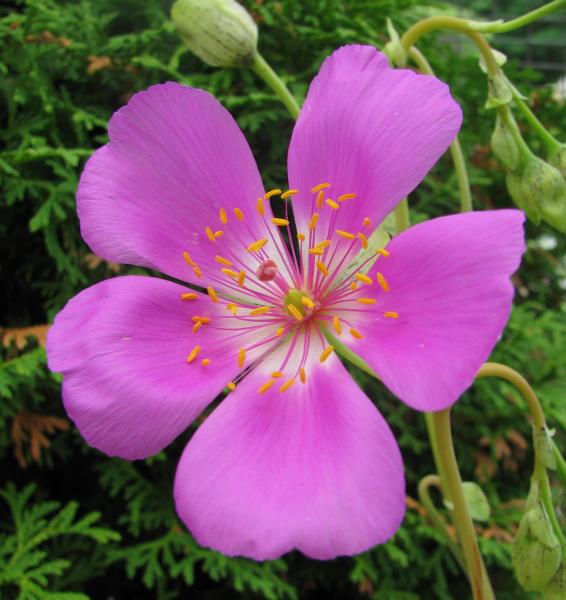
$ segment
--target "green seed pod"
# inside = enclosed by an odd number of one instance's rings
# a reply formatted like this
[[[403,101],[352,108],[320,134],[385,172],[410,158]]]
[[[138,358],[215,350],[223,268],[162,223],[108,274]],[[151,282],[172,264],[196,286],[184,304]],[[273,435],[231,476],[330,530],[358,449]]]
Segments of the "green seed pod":
[[[400,42],[400,37],[393,25],[392,21],[388,18],[387,19],[386,24],[390,40],[382,49],[383,53],[388,57],[389,61],[392,66],[402,67],[406,65],[407,61],[407,54]]]
[[[538,224],[542,218],[559,231],[566,233],[566,182],[559,170],[532,154],[526,157],[523,155],[521,167],[507,174],[507,188],[515,203],[523,210],[532,221]]]
[[[187,46],[206,63],[213,66],[222,67],[250,66],[254,61],[257,51],[257,41],[258,35],[257,26],[248,12],[236,0],[177,0],[171,10],[171,16],[176,29]]]
[[[566,144],[561,144],[558,149],[550,153],[548,157],[548,162],[553,166],[559,170],[564,178],[566,179]]]
[[[512,132],[501,117],[499,110],[496,117],[496,125],[491,137],[491,146],[494,154],[509,170],[514,170],[519,166],[520,160],[520,151]]]
[[[540,591],[550,583],[558,571],[562,561],[562,552],[560,543],[553,530],[543,506],[538,504],[526,512],[521,521],[514,543],[512,560],[516,576],[522,587],[528,591]]]

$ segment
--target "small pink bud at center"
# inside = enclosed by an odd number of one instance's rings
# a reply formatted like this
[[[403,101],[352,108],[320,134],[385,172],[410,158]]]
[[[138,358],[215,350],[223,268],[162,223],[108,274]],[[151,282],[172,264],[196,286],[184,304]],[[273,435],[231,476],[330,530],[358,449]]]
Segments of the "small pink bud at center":
[[[256,273],[257,276],[260,281],[265,282],[272,281],[276,277],[277,271],[277,266],[275,262],[270,259],[265,259],[261,264],[258,269]]]

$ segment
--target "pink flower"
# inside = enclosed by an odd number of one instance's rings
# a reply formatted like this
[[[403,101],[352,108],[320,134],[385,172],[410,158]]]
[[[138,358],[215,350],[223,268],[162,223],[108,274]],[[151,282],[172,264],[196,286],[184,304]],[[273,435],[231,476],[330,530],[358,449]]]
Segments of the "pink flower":
[[[287,215],[274,218],[250,149],[230,114],[208,93],[172,83],[157,85],[137,95],[109,121],[109,142],[87,162],[77,194],[82,236],[96,253],[108,260],[145,266],[208,290],[205,294],[163,279],[138,276],[118,277],[93,286],[72,299],[56,318],[48,340],[49,368],[64,373],[63,396],[66,409],[88,443],[110,455],[139,460],[161,450],[185,429],[227,385],[233,390],[192,437],[178,465],[174,492],[178,513],[198,541],[225,553],[267,560],[295,548],[316,559],[356,553],[388,539],[399,528],[404,512],[403,462],[393,435],[377,409],[352,380],[321,332],[324,326],[366,361],[397,396],[417,410],[437,410],[450,406],[469,385],[499,337],[510,312],[513,290],[510,280],[523,252],[522,213],[508,209],[439,218],[411,228],[352,270],[346,270],[378,223],[416,186],[456,136],[462,117],[446,86],[434,78],[388,67],[386,58],[371,47],[353,46],[340,49],[327,59],[312,84],[292,136],[288,158],[290,191],[274,193],[273,204],[291,204],[298,236],[298,253],[288,251],[281,233],[296,237]]]

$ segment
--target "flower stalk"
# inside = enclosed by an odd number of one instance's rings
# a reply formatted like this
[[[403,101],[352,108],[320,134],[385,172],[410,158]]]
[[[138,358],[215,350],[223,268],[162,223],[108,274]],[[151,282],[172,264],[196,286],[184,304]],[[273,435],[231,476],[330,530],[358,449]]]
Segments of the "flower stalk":
[[[496,600],[479,548],[468,506],[462,487],[462,482],[455,455],[450,423],[450,409],[432,413],[432,419],[437,443],[439,464],[443,472],[442,486],[446,498],[453,506],[453,520],[463,552],[474,600]]]
[[[490,22],[481,22],[469,21],[470,27],[479,32],[486,33],[507,33],[516,30],[529,24],[541,18],[566,7],[566,0],[555,0],[507,22],[501,20]]]
[[[293,119],[297,119],[300,111],[300,107],[286,85],[261,55],[256,53],[254,61],[250,68],[268,85],[281,101],[290,113]]]

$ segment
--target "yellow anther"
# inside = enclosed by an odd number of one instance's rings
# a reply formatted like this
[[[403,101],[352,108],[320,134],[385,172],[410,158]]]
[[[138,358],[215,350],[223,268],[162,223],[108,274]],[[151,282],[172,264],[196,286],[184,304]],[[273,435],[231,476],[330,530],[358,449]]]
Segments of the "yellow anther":
[[[342,202],[351,199],[355,199],[357,196],[357,194],[353,193],[347,193],[341,195],[336,199],[340,202]]]
[[[229,303],[226,305],[226,309],[231,311],[234,314],[232,315],[237,315],[237,305],[233,303]]]
[[[207,226],[205,229],[206,234],[208,238],[210,241],[215,242],[216,240],[214,233],[211,228]]]
[[[305,306],[310,309],[313,309],[315,306],[314,302],[308,297],[306,296],[302,296],[301,299],[301,303]]]
[[[338,209],[340,205],[338,203],[331,199],[327,198],[325,201],[328,206],[334,210],[336,210]]]
[[[382,273],[378,272],[376,274],[376,278],[378,283],[382,289],[386,292],[390,292],[390,287],[387,281],[383,275]]]
[[[196,323],[197,322],[201,322],[204,324],[206,324],[210,322],[210,318],[208,317],[195,315],[195,316],[192,317],[192,321]]]
[[[386,257],[388,257],[390,256],[390,252],[385,249],[378,249],[376,252],[376,254]]]
[[[224,235],[224,231],[220,230],[214,232],[214,237],[217,238],[222,237],[220,236]]]
[[[295,381],[294,379],[290,379],[286,381],[279,389],[280,392],[284,392],[289,389],[293,384],[294,386]]]
[[[357,234],[357,237],[360,239],[363,250],[368,248],[368,242],[367,237],[361,232]]]
[[[373,280],[368,276],[362,273],[356,273],[355,277],[360,281],[367,284],[372,284],[373,282]]]
[[[259,197],[257,200],[256,207],[256,209],[260,216],[263,216],[265,208],[264,210],[263,198]]]
[[[349,333],[356,339],[363,339],[363,335],[357,330],[353,328],[350,328]]]
[[[182,300],[192,300],[197,299],[198,295],[195,293],[182,293],[180,296]]]
[[[271,373],[271,377],[276,379],[279,378],[283,377],[284,374],[283,373],[278,371],[275,371]]]
[[[258,393],[262,394],[263,393],[273,386],[275,382],[275,380],[271,379],[265,383],[258,389]]]
[[[242,368],[245,362],[246,355],[246,351],[244,348],[240,348],[237,359],[238,368]]]
[[[331,344],[324,349],[319,358],[320,362],[324,363],[334,350],[334,348]]]
[[[312,231],[314,230],[318,221],[319,216],[318,213],[313,213],[313,214],[309,223],[309,230]]]
[[[316,193],[320,191],[321,190],[329,188],[331,184],[327,182],[323,183],[321,183],[313,187],[311,190],[312,193]]]
[[[249,315],[252,316],[256,316],[265,314],[270,311],[270,307],[265,306],[263,307],[259,307],[254,309],[250,311]]]
[[[227,214],[225,208],[220,208],[219,212],[219,216],[221,223],[226,224],[228,223],[228,219]]]
[[[204,366],[206,366],[210,364],[211,363],[211,359],[207,358],[205,358],[201,360],[201,364]]]
[[[320,242],[314,246],[318,249],[322,249],[321,250],[326,248],[331,244],[331,240],[325,240],[321,242]]]
[[[238,283],[239,287],[243,287],[244,286],[245,278],[245,273],[243,270],[238,273]]]
[[[186,262],[189,266],[196,267],[197,267],[197,264],[193,261],[188,252],[183,252],[183,257]]]
[[[398,313],[397,313],[393,311],[388,311],[384,313],[384,317],[389,318],[396,319],[399,317]]]
[[[333,319],[333,325],[336,332],[339,336],[342,332],[342,329],[340,320],[339,319],[337,316],[334,316]]]
[[[236,384],[234,382],[230,381],[227,385],[226,387],[231,391],[234,391],[236,388]]]
[[[207,287],[207,291],[209,296],[214,303],[216,303],[218,302],[218,298],[216,292],[211,286]]]
[[[316,247],[308,250],[308,254],[320,256],[322,256],[324,252],[324,250]]]
[[[317,195],[316,202],[317,209],[319,209],[323,206],[322,205],[324,199],[324,195],[325,195],[324,191],[319,191]]]
[[[196,358],[200,352],[201,351],[201,347],[200,345],[196,345],[192,350],[189,355],[188,354],[187,361],[188,363],[192,363]]]
[[[272,218],[272,224],[276,225],[277,226],[285,226],[289,225],[289,221],[285,219],[279,218]]]
[[[279,336],[283,335],[284,329],[283,327],[279,327],[276,331],[276,335]]]
[[[368,305],[377,303],[376,302],[376,300],[371,298],[370,298],[360,297],[362,298],[357,298],[357,300],[359,303]]]
[[[297,239],[302,242],[303,241],[305,240],[305,235],[301,233],[298,233],[297,235]]]
[[[237,279],[239,275],[238,272],[236,272],[230,269],[226,268],[221,268],[221,272],[232,278]]]
[[[337,235],[346,239],[355,239],[356,236],[353,234],[349,232],[343,230],[339,230],[337,229],[336,231]]]
[[[371,225],[371,221],[368,216],[363,219],[363,225],[367,227],[370,227]]]
[[[300,382],[301,381],[304,385],[306,382],[306,372],[304,368],[302,366],[299,371]]]
[[[202,321],[198,321],[193,325],[192,332],[195,333],[202,327],[203,323]]]
[[[328,276],[329,274],[327,267],[322,261],[317,261],[316,264],[316,266],[322,274],[324,277]]]
[[[291,189],[282,193],[281,196],[282,199],[286,199],[299,193],[299,190],[295,189]]]
[[[264,195],[264,197],[267,201],[268,200],[274,196],[280,195],[282,194],[282,190],[280,189],[273,189],[269,191]]]
[[[357,289],[358,285],[357,281],[353,281],[355,282],[352,282],[350,286],[351,290],[355,290],[354,291]]]
[[[303,321],[303,317],[301,313],[297,307],[292,304],[287,304],[287,309],[292,316],[299,322]]]
[[[257,240],[251,244],[246,248],[247,252],[257,252],[260,250],[267,244],[268,240],[264,238],[264,239]]]
[[[222,256],[216,255],[215,257],[215,261],[226,266],[233,266],[233,263],[227,259],[223,258]]]
[[[201,269],[197,266],[194,266],[193,268],[194,274],[198,277],[202,277],[202,273]]]
[[[241,209],[237,208],[234,208],[233,211],[236,217],[239,221],[243,221],[244,217],[244,214]]]

